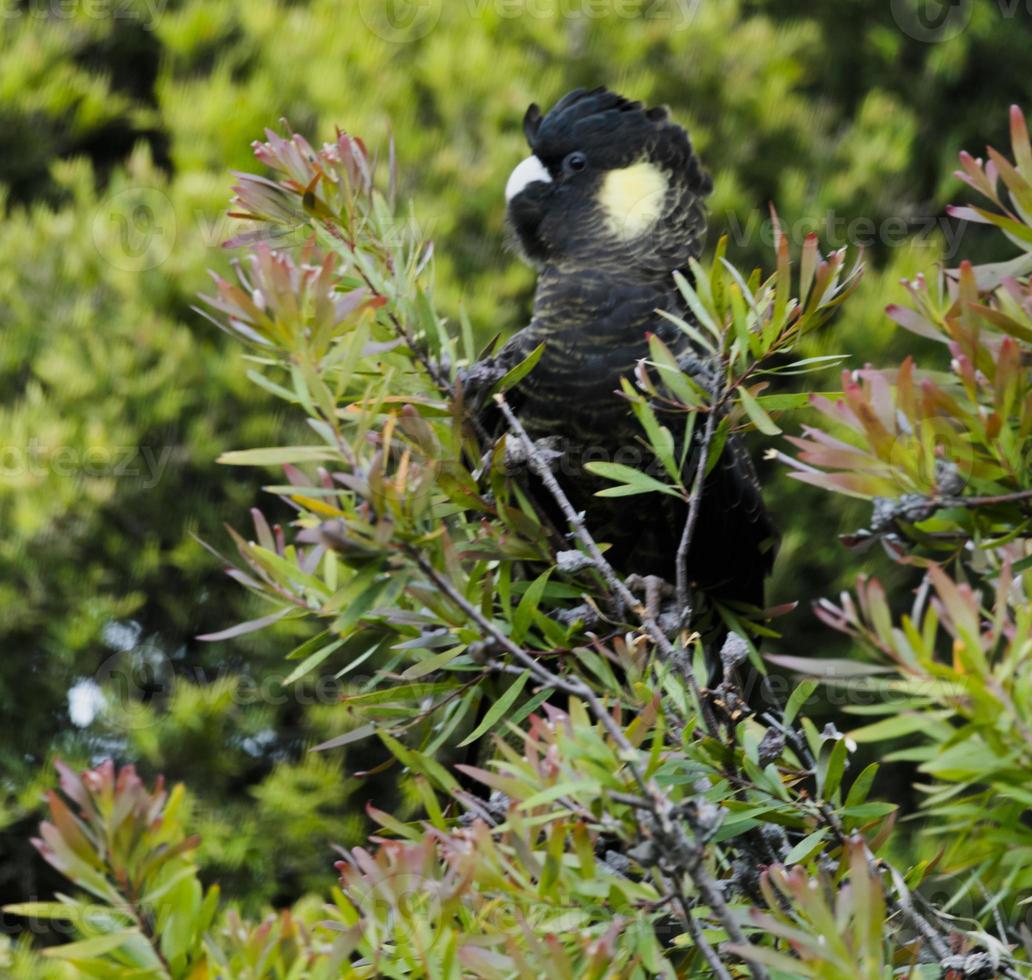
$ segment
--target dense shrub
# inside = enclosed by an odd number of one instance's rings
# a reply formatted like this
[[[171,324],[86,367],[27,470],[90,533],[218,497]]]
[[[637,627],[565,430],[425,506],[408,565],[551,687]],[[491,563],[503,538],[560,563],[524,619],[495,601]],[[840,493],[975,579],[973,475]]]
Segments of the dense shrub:
[[[552,541],[497,446],[494,466],[482,467],[484,445],[464,415],[459,365],[475,356],[470,334],[449,335],[433,305],[432,251],[378,185],[364,145],[344,133],[315,153],[301,136],[271,137],[255,151],[279,180],[240,175],[235,210],[259,226],[236,282],[219,277],[206,301],[218,323],[254,353],[253,379],[308,422],[303,440],[223,454],[226,464],[283,468],[277,493],[297,511],[288,529],[253,511],[253,539],[233,533],[239,556],[230,575],[267,604],[261,616],[228,631],[248,635],[281,620],[313,620],[320,631],[290,653],[292,685],[319,671],[365,671],[334,716],[340,733],[316,748],[320,759],[378,738],[408,800],[394,811],[369,806],[378,833],[344,853],[331,902],[251,923],[221,908],[218,888],[203,889],[180,816],[184,791],[147,790],[133,769],[104,764],[79,776],[64,766],[36,847],[84,896],[7,907],[15,915],[70,924],[73,941],[46,954],[89,976],[564,976],[1019,977],[1028,973],[1028,785],[1032,723],[1028,432],[1032,424],[1032,392],[1024,365],[1032,348],[1032,147],[1022,112],[1012,109],[1012,160],[990,149],[988,163],[961,155],[963,179],[991,205],[958,209],[958,217],[997,226],[1021,253],[1004,264],[971,266],[908,283],[909,304],[889,307],[890,319],[947,350],[948,362],[846,372],[832,396],[768,394],[758,378],[809,371],[823,362],[798,355],[802,341],[851,297],[861,269],[809,239],[794,269],[786,236],[776,235],[773,273],[742,276],[718,254],[679,283],[693,317],[680,325],[713,358],[713,391],[691,382],[658,340],[627,393],[657,459],[669,457],[671,408],[702,430],[703,459],[729,429],[754,427],[771,438],[797,403],[809,399],[827,421],[806,427],[789,462],[800,481],[871,502],[870,526],[849,536],[852,547],[877,543],[917,581],[911,611],[897,617],[876,579],[819,606],[820,618],[855,641],[852,659],[758,652],[749,637],[765,627],[728,615],[732,631],[720,651],[722,678],[714,686],[702,639],[680,615],[671,629],[616,574],[504,399],[534,358],[500,378],[494,393],[514,441],[568,518],[570,535]],[[919,762],[924,797],[917,846],[893,836],[897,803],[871,799],[880,763],[857,767],[858,746],[906,735],[916,744],[893,757]],[[818,682],[806,679],[782,699],[771,684],[751,691],[767,660],[847,693],[847,713],[885,716],[847,733],[814,724],[805,707]],[[668,464],[664,479],[611,466],[622,496],[695,493]],[[447,765],[449,750],[483,742],[479,764]],[[267,242],[287,231],[305,244],[274,251]],[[614,628],[595,631],[590,609],[605,609]],[[476,796],[457,781],[460,773],[490,790]]]
[[[279,653],[309,636],[301,622],[204,646],[195,637],[256,614],[256,602],[240,593],[192,537],[224,543],[220,525],[259,500],[255,480],[211,462],[223,449],[287,442],[293,423],[269,394],[248,382],[240,353],[190,309],[208,266],[227,273],[224,173],[248,161],[248,144],[281,116],[317,138],[331,138],[338,124],[384,146],[389,124],[402,167],[402,198],[413,198],[421,230],[436,239],[436,307],[455,326],[464,308],[479,342],[523,323],[531,275],[505,252],[500,187],[523,148],[518,119],[531,99],[545,103],[575,84],[604,82],[674,107],[716,177],[711,242],[730,229],[729,254],[744,267],[769,260],[766,201],[775,199],[796,253],[804,218],[839,245],[854,218],[870,219],[851,236],[873,238],[868,273],[845,318],[808,352],[846,351],[877,363],[900,344],[881,308],[906,297],[896,280],[931,268],[943,245],[942,225],[927,241],[881,231],[896,218],[939,219],[950,191],[953,147],[983,140],[1015,83],[1027,86],[1021,33],[1003,16],[978,9],[968,30],[940,44],[922,44],[867,4],[838,4],[833,15],[789,2],[647,5],[653,13],[695,9],[687,25],[654,16],[505,16],[496,4],[442,4],[434,29],[393,40],[365,3],[181,0],[163,6],[129,0],[97,15],[97,5],[8,4],[0,37],[0,178],[5,214],[0,231],[0,392],[6,456],[0,461],[0,626],[5,652],[0,699],[33,709],[6,716],[0,750],[0,891],[9,900],[46,894],[52,885],[26,844],[55,750],[80,767],[109,755],[191,783],[205,861],[249,911],[290,900],[314,884],[324,864],[322,846],[307,846],[297,827],[313,827],[321,842],[354,843],[360,832],[342,762],[331,766],[298,761],[338,723],[327,695],[299,698],[268,681],[288,674]],[[862,515],[776,476],[769,493],[786,531],[774,590],[781,599],[817,596],[850,582],[854,564],[834,539]],[[801,650],[827,641],[811,618],[786,622],[787,637]],[[107,691],[107,706],[81,727],[71,721],[70,690],[88,719],[97,705],[92,680]],[[815,542],[799,514],[828,530]],[[965,234],[973,256],[998,257]],[[818,390],[835,386],[832,373],[811,377]]]

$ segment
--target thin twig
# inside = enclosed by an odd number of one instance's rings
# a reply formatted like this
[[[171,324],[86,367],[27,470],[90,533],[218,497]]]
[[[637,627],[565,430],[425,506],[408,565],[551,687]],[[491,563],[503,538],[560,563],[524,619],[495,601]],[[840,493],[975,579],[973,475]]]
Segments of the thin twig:
[[[680,872],[688,874],[699,893],[701,899],[709,908],[733,942],[741,947],[748,946],[748,941],[729,909],[721,889],[704,865],[704,848],[696,829],[697,845],[686,858],[679,845],[685,839],[675,816],[676,808],[654,783],[649,785],[655,824],[668,848],[665,856]],[[758,980],[768,980],[769,976],[765,967],[751,960],[746,964],[752,976]],[[690,917],[690,908],[687,900],[676,887],[675,894],[684,911],[686,917]]]
[[[965,497],[961,496],[951,497],[941,497],[934,495],[929,498],[929,504],[939,508],[948,507],[964,507],[971,508],[1024,501],[1032,499],[1032,489],[1018,492],[998,495]]]
[[[691,905],[688,905],[684,918],[686,927],[696,947],[700,952],[712,971],[714,976],[721,980],[732,980],[731,976],[725,968],[716,952],[709,944],[705,938],[700,927],[691,914]]]
[[[896,898],[889,903],[894,905],[910,923],[915,930],[928,944],[940,963],[951,955],[952,951],[938,931],[917,911],[911,899],[910,892],[902,876],[894,867],[886,866],[892,880]],[[873,861],[876,867],[878,862],[864,844],[869,864]]]
[[[417,550],[409,548],[407,553],[438,588],[503,649],[526,668],[542,684],[586,701],[591,711],[602,724],[619,748],[642,792],[647,792],[647,785],[642,772],[634,758],[635,750],[595,692],[579,678],[571,679],[563,677],[542,666],[539,661],[515,643],[482,614],[479,609],[457,591],[449,580],[438,572]]]
[[[699,448],[699,458],[693,480],[687,515],[676,555],[676,591],[679,617],[683,620],[689,605],[687,570],[688,555],[699,514],[709,452],[714,435],[718,415],[717,404],[720,399],[716,397],[708,414],[701,444]]]
[[[642,603],[637,599],[606,559],[586,526],[583,514],[575,509],[519,420],[501,393],[494,397],[510,428],[523,447],[529,464],[562,511],[574,534],[584,547],[593,565],[625,607],[633,612],[646,632],[669,663],[677,664],[680,658],[664,632]],[[719,727],[690,669],[682,669],[682,674],[700,708],[705,725],[710,734],[715,736],[719,735]]]

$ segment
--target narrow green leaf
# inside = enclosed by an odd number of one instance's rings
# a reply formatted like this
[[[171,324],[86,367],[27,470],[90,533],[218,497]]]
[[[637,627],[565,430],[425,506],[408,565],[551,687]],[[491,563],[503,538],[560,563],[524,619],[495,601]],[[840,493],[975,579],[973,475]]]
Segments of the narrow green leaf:
[[[460,646],[446,650],[414,664],[405,670],[401,675],[405,679],[417,679],[445,667],[463,653],[465,648]]]
[[[840,354],[836,355],[827,355],[808,357],[780,367],[773,367],[765,369],[760,373],[770,375],[793,375],[804,374],[834,366],[850,359],[851,355],[847,354]]]
[[[294,683],[312,671],[344,644],[346,638],[342,637],[324,646],[312,653],[281,682],[284,687]]]
[[[506,392],[513,388],[521,380],[536,366],[542,355],[545,348],[545,342],[542,342],[521,362],[505,374],[492,388],[490,394],[492,395]]]
[[[723,333],[716,321],[705,304],[703,297],[690,285],[681,272],[675,271],[673,275],[679,291],[700,324],[710,331],[718,346],[722,341]],[[694,259],[692,269],[697,282],[705,278],[705,273]],[[700,340],[701,345],[711,351],[715,350],[713,343],[707,340]]]
[[[288,654],[285,659],[288,661],[303,660],[319,649],[325,644],[331,640],[333,636],[328,630],[324,630],[298,646]]]
[[[879,769],[879,763],[870,763],[852,783],[845,802],[847,808],[865,803]]]
[[[675,315],[663,310],[657,310],[661,316],[673,323],[695,343],[699,347],[712,355],[716,354],[716,349],[711,341],[698,330],[688,321],[681,317]]]
[[[511,728],[518,725],[526,718],[539,708],[548,698],[552,693],[551,688],[546,688],[534,695],[512,713],[506,720],[506,724]]]
[[[823,797],[828,800],[833,798],[841,785],[842,780],[848,755],[848,746],[845,738],[839,738],[835,741],[830,753],[823,780],[819,780]]]
[[[784,859],[785,865],[791,865],[803,861],[812,854],[817,851],[829,832],[828,828],[822,828],[807,836],[792,847]]]
[[[772,436],[780,434],[781,430],[774,422],[753,396],[744,387],[738,389],[739,398],[749,418],[761,433]]]
[[[916,712],[896,715],[857,729],[848,734],[857,743],[881,741],[900,737],[929,729],[930,720],[925,713]]]
[[[522,691],[530,675],[529,671],[522,674],[498,699],[491,707],[475,730],[458,744],[460,748],[476,741],[493,728],[512,706]]]
[[[896,811],[899,807],[895,804],[886,802],[871,801],[866,803],[845,807],[839,812],[842,817],[864,821],[885,816]]]
[[[551,802],[563,796],[573,795],[579,792],[598,792],[600,788],[598,783],[592,780],[570,780],[546,788],[525,799],[519,806],[519,810],[528,810],[540,805]]]
[[[551,568],[534,580],[525,591],[514,614],[513,621],[513,638],[517,643],[522,641],[526,636],[533,621],[533,615],[540,605],[546,585],[551,573]]]
[[[63,920],[76,920],[82,915],[82,908],[78,903],[72,902],[67,903],[57,902],[29,902],[3,906],[2,911],[9,914],[31,918]],[[105,913],[118,911],[111,908]]]
[[[376,733],[376,726],[370,722],[344,734],[333,738],[325,742],[313,747],[310,751],[314,752],[325,751],[362,740]]]
[[[675,496],[682,496],[679,491],[644,473],[622,464],[599,462],[591,462],[584,465],[587,471],[613,480],[623,485],[599,491],[596,495],[602,497],[626,496],[643,493],[660,492]]]
[[[141,935],[137,929],[125,929],[57,947],[50,947],[42,950],[42,955],[58,959],[77,960],[85,960],[97,958],[120,947]]]
[[[270,466],[308,462],[328,461],[338,459],[339,455],[323,447],[315,446],[291,446],[233,451],[225,453],[218,457],[218,462],[227,465],[252,466]]]

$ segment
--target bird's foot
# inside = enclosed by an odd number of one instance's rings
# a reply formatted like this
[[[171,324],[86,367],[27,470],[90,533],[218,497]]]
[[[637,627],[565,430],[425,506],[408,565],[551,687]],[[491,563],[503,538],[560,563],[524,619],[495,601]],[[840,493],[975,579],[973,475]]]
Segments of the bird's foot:
[[[504,463],[506,473],[511,476],[519,474],[529,468],[530,462],[530,454],[521,440],[507,437],[505,445],[505,452]],[[534,455],[554,473],[558,470],[559,462],[563,455],[560,437],[556,436],[549,436],[534,440]]]
[[[569,609],[563,609],[551,614],[551,617],[564,626],[568,627],[578,623],[581,629],[593,629],[604,621],[598,610],[592,604],[583,603]]]
[[[488,391],[507,373],[505,368],[496,358],[487,358],[464,367],[459,368],[456,374],[456,378],[464,393],[467,402],[471,405],[476,405],[483,401]]]
[[[664,579],[654,575],[641,576],[633,574],[626,579],[626,585],[634,594],[642,597],[646,615],[657,623],[667,636],[679,631],[681,618],[675,609],[676,588]]]
[[[688,375],[710,392],[715,391],[719,376],[720,365],[714,358],[703,355],[691,349],[682,353],[678,358],[678,366],[680,370]]]

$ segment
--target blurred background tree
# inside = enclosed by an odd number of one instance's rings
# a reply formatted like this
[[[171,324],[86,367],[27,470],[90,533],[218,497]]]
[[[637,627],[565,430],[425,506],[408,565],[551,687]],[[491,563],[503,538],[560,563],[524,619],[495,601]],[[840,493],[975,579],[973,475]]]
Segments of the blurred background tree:
[[[1004,104],[1032,105],[1027,15],[1021,5],[961,3],[937,32],[918,17],[923,2],[804,4],[794,0],[660,0],[614,3],[465,0],[388,8],[373,2],[230,0],[41,4],[6,4],[0,31],[0,332],[0,527],[0,631],[2,635],[0,750],[0,903],[51,893],[52,879],[27,844],[55,753],[80,766],[109,755],[189,782],[197,800],[204,866],[252,910],[294,899],[328,871],[330,845],[354,843],[363,825],[347,773],[369,768],[362,756],[312,759],[305,751],[330,733],[336,687],[323,686],[304,699],[266,681],[289,670],[282,653],[303,637],[281,628],[205,644],[195,638],[260,613],[193,538],[223,544],[222,524],[257,500],[252,474],[214,465],[220,451],[286,442],[277,404],[247,381],[238,350],[190,308],[209,267],[227,268],[225,173],[249,163],[248,143],[281,116],[317,143],[341,127],[383,146],[393,132],[406,195],[436,243],[439,310],[456,320],[464,308],[481,341],[524,323],[533,276],[506,248],[501,190],[509,170],[525,153],[520,121],[529,101],[547,104],[572,86],[602,84],[673,107],[715,178],[711,241],[726,230],[738,266],[761,260],[768,201],[775,202],[796,249],[811,227],[828,243],[868,244],[869,272],[845,319],[819,345],[853,354],[852,366],[886,362],[899,338],[881,311],[900,295],[899,281],[955,252],[959,226],[943,217],[959,186],[951,176],[957,148],[1004,143]],[[847,504],[771,473],[767,496],[786,533],[773,598],[810,600],[851,582],[860,560],[840,547],[835,535],[860,523]],[[806,652],[830,639],[810,616],[799,615],[783,645]],[[966,257],[995,257],[965,230]]]

